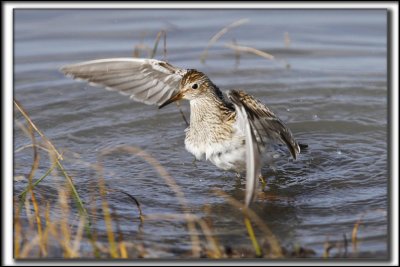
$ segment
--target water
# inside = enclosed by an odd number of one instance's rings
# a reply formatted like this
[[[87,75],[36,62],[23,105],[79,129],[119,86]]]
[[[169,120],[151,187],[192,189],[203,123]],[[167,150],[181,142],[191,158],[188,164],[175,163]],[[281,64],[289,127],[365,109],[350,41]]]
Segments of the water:
[[[361,217],[359,253],[373,257],[388,257],[387,237],[387,87],[386,10],[339,10],[333,11],[313,10],[43,10],[16,10],[15,15],[14,48],[14,95],[30,113],[32,119],[66,156],[64,165],[73,177],[76,185],[85,202],[89,203],[98,182],[99,175],[87,165],[96,163],[101,152],[116,146],[136,146],[148,152],[173,176],[185,195],[191,212],[212,222],[212,231],[223,246],[252,248],[247,236],[241,212],[211,190],[217,188],[242,202],[244,195],[244,181],[236,178],[234,174],[222,172],[207,162],[192,163],[193,157],[183,148],[185,124],[174,105],[161,109],[130,101],[127,97],[66,78],[58,70],[59,66],[93,59],[131,56],[135,45],[143,43],[152,49],[157,32],[163,28],[168,32],[167,58],[173,65],[202,70],[222,89],[243,89],[261,99],[290,127],[298,140],[310,146],[295,162],[284,153],[278,153],[274,168],[264,168],[269,183],[252,207],[286,247],[299,245],[315,250],[317,258],[322,255],[325,241],[342,242],[344,233],[349,241],[354,224]],[[175,194],[151,166],[142,159],[126,153],[114,153],[104,157],[105,179],[109,188],[123,190],[138,198],[146,215],[182,212]],[[146,221],[140,231],[135,207],[124,195],[113,193],[107,198],[121,218],[119,223],[124,235],[137,237],[140,232],[145,247],[156,257],[183,257],[190,246],[188,234],[183,221]],[[279,60],[271,61],[249,54],[242,54],[236,68],[235,52],[223,46],[234,39],[239,44],[256,48],[274,55]],[[210,38],[223,27],[242,18],[251,19],[248,23],[230,31],[211,47],[205,66],[198,59]],[[50,176],[36,189],[49,199],[58,200],[57,190],[65,185],[63,178]],[[30,150],[15,153],[15,175],[20,177],[29,172],[32,161]],[[15,149],[27,144],[29,140],[15,124]],[[27,184],[26,178],[14,181],[14,193],[19,194]],[[44,153],[36,178],[50,167]],[[99,214],[95,227],[101,232],[105,228],[103,218]],[[189,115],[189,103],[181,103],[184,114]],[[284,37],[286,31],[290,37],[290,46],[285,46]],[[156,58],[162,59],[162,41]],[[53,217],[61,216],[59,211],[53,210]],[[141,56],[146,57],[148,52],[142,51]],[[16,115],[17,120],[22,121],[22,116]]]

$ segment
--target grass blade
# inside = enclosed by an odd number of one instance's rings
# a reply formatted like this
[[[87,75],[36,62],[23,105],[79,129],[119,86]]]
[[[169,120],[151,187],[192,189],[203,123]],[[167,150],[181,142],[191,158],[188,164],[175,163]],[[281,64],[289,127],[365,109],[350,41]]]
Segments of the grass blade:
[[[208,55],[208,51],[210,47],[214,44],[225,34],[230,30],[234,28],[238,27],[248,22],[250,20],[246,18],[245,19],[241,19],[234,22],[226,26],[216,33],[209,41],[204,51],[203,52],[200,57],[201,62],[204,64]]]

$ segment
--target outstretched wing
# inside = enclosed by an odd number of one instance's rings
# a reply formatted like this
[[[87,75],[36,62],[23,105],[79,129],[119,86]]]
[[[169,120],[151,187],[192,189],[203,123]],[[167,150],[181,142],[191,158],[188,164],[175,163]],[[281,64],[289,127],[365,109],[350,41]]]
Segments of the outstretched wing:
[[[67,75],[72,76],[73,78],[87,81],[94,85],[103,86],[107,89],[113,91],[117,91],[124,95],[128,95],[135,100],[147,104],[155,104],[160,105],[170,98],[170,97],[178,92],[180,81],[187,71],[173,66],[166,62],[153,59],[127,58],[112,58],[110,59],[104,59],[89,61],[62,67],[61,71]]]
[[[298,153],[300,153],[300,148],[297,142],[294,138],[289,128],[267,107],[258,100],[242,91],[231,90],[227,93],[229,98],[234,105],[238,116],[237,118],[240,127],[244,129],[246,140],[246,198],[245,202],[248,206],[252,199],[258,184],[257,179],[261,172],[261,151],[259,148],[258,143],[266,143],[270,141],[277,141],[286,144],[292,156],[296,159]]]

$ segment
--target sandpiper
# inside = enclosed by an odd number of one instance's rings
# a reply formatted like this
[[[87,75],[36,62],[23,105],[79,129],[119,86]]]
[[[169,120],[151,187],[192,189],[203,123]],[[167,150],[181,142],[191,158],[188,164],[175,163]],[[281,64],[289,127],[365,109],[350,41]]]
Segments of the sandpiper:
[[[147,104],[155,104],[161,108],[177,100],[185,99],[190,101],[190,125],[185,131],[186,135],[185,142],[186,149],[199,160],[203,159],[208,160],[221,169],[242,173],[246,172],[246,192],[245,203],[247,207],[252,200],[257,187],[262,165],[265,159],[265,152],[269,145],[277,142],[286,145],[291,155],[295,160],[300,151],[300,147],[289,129],[268,107],[252,96],[242,91],[236,90],[227,91],[225,96],[215,84],[203,73],[193,69],[184,69],[178,68],[166,62],[153,59],[127,58],[114,58],[89,61],[63,67],[61,71],[74,78],[85,80],[94,85],[99,85],[128,96],[132,99]]]

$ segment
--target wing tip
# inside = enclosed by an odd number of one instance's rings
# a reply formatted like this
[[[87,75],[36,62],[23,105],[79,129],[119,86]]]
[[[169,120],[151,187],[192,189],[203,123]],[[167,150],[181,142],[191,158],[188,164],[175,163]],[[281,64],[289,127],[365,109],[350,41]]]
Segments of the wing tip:
[[[299,155],[301,151],[299,146],[297,142],[296,142],[294,147],[293,149],[293,153],[291,150],[293,158],[296,160],[298,155]]]
[[[76,74],[75,76],[73,69],[72,71],[73,67],[73,65],[66,65],[62,66],[57,70],[62,73],[66,76],[72,78],[76,78]]]
[[[299,143],[296,142],[295,152],[294,159],[297,159],[297,155],[298,155],[303,152],[307,150],[308,149],[308,145],[307,144]]]
[[[64,65],[66,66],[62,66],[58,68],[58,71],[66,75],[68,75],[68,66],[70,65]]]

